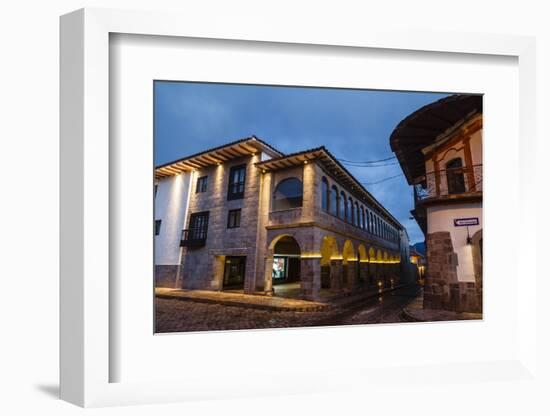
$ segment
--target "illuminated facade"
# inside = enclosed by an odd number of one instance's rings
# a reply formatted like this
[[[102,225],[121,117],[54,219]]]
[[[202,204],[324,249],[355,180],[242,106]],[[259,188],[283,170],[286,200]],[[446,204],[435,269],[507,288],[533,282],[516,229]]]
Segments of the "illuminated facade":
[[[278,287],[294,285],[299,296],[305,299],[313,299],[371,287],[391,286],[411,279],[408,236],[403,227],[324,147],[284,155],[262,140],[251,137],[172,162],[156,168],[155,201],[155,279],[157,286],[213,290],[242,290],[246,293],[278,295]]]
[[[424,293],[424,307],[457,311],[482,312],[482,229],[483,225],[482,202],[483,169],[482,148],[482,95],[459,95],[447,97],[420,109],[403,120],[393,132],[390,141],[407,179],[414,188],[415,208],[412,213],[426,237],[426,248],[427,266]]]

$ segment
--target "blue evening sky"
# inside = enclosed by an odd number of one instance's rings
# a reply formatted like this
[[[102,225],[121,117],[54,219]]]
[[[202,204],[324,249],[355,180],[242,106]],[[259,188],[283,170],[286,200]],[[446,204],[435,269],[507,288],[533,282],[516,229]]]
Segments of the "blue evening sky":
[[[447,94],[429,93],[266,86],[174,82],[155,82],[155,164],[159,165],[219,145],[253,135],[266,141],[282,152],[289,153],[324,145],[337,158],[358,162],[378,160],[394,156],[389,144],[389,138],[393,130],[401,120],[422,106],[444,97]],[[425,240],[415,220],[408,219],[414,204],[412,191],[394,158],[378,167],[361,167],[345,165],[352,174],[392,213],[407,229],[412,244]],[[381,183],[368,185],[397,175],[399,176]]]

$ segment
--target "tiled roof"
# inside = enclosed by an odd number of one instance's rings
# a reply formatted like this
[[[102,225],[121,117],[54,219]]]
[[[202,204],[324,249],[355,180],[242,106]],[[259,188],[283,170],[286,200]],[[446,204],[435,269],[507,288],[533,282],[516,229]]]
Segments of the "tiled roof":
[[[169,176],[202,168],[224,162],[228,160],[245,156],[260,151],[264,151],[276,157],[284,154],[256,136],[251,136],[228,143],[188,156],[160,165],[155,168],[155,174],[156,178]]]
[[[353,193],[356,198],[364,203],[368,203],[376,206],[380,214],[385,216],[398,227],[404,228],[396,218],[364,187],[328,150],[325,146],[318,147],[289,154],[279,157],[256,163],[258,167],[265,171],[274,171],[294,166],[298,166],[311,161],[316,161],[339,183],[346,188],[347,191]]]

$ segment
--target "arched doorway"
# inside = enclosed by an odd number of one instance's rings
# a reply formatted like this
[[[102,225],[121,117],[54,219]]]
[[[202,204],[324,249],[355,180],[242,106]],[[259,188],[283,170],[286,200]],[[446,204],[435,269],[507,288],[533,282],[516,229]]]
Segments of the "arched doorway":
[[[270,271],[273,294],[277,296],[290,297],[299,297],[300,291],[301,259],[301,250],[297,241],[291,235],[285,235],[277,237],[273,240],[270,246],[272,250],[273,255],[271,259]]]

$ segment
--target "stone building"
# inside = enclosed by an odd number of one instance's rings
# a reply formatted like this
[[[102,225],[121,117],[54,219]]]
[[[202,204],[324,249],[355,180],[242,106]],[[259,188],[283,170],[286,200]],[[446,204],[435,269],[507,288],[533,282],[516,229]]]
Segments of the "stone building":
[[[412,213],[426,237],[426,249],[427,265],[424,292],[424,307],[457,311],[482,312],[482,227],[483,223],[482,204],[483,161],[482,156],[482,96],[457,94],[442,99],[418,110],[400,122],[391,135],[390,144],[397,157],[409,184],[414,188],[415,207]]]
[[[399,222],[323,147],[285,155],[263,141],[253,136],[159,166],[155,170],[155,285],[167,287],[214,290],[241,290],[245,293],[273,295],[292,293],[294,287],[297,296],[306,299],[317,299],[371,287],[375,288],[388,287],[411,279],[408,236]]]

